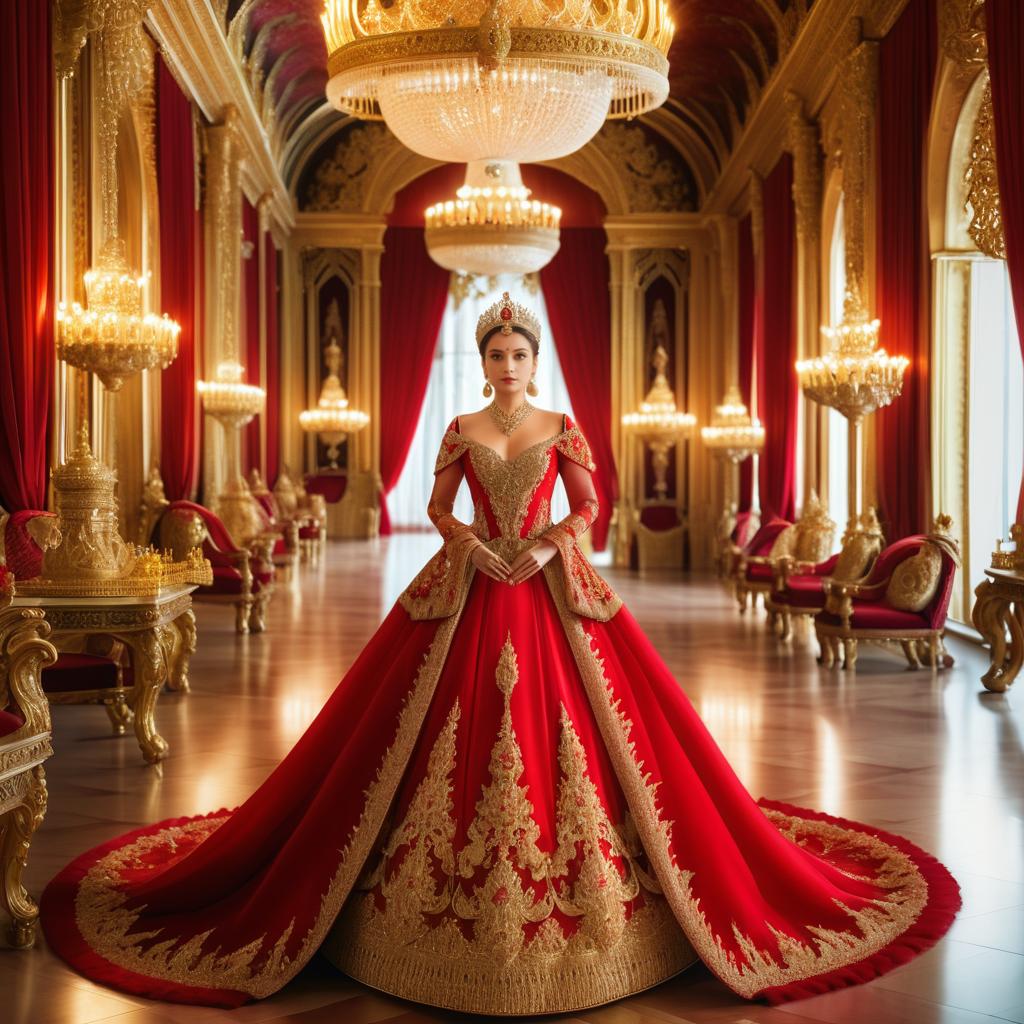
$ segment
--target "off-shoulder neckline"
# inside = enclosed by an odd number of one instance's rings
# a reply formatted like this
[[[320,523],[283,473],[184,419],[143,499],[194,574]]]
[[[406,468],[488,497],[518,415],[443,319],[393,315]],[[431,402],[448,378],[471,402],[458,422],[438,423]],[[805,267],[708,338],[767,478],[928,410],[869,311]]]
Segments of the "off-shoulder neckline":
[[[498,461],[506,465],[511,465],[515,463],[526,454],[543,445],[550,445],[569,432],[572,428],[565,425],[568,419],[568,415],[563,413],[563,430],[526,448],[513,458],[509,459],[503,457],[492,448],[461,433],[459,420],[459,416],[455,417],[454,422],[456,428],[453,432],[465,443],[486,451]]]

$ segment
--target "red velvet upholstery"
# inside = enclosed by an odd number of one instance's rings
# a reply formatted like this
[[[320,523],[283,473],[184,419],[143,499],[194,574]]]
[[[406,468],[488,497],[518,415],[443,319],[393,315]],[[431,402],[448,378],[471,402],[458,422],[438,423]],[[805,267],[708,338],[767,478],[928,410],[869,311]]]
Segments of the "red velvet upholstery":
[[[268,517],[272,520],[278,519],[278,510],[276,502],[272,494],[267,493],[265,494],[254,494],[254,498]]]
[[[56,663],[42,670],[42,687],[44,692],[51,693],[106,689],[122,685],[131,685],[130,680],[124,680],[119,685],[118,668],[115,662],[105,657],[87,654],[61,653]]]
[[[661,532],[674,529],[682,524],[676,507],[669,505],[650,505],[643,508],[640,513],[640,523],[649,530]]]
[[[328,504],[338,503],[344,495],[347,485],[347,477],[343,475],[327,474],[315,474],[307,477],[304,486],[308,494],[318,494],[323,496]]]
[[[38,516],[56,518],[53,513],[36,510],[21,510],[11,514],[6,524],[4,535],[4,542],[6,563],[13,571],[16,579],[29,579],[39,576],[42,570],[43,552],[28,533],[27,524]]]
[[[320,526],[306,525],[299,528],[299,538],[307,540],[317,540],[320,536]]]
[[[790,521],[776,517],[762,525],[744,549],[744,553],[749,556],[762,557],[768,554],[775,541],[785,528],[791,525]]]
[[[170,503],[168,511],[178,509],[196,514],[201,518],[208,531],[210,539],[215,549],[224,552],[235,552],[239,550],[230,535],[223,523],[212,511],[199,504],[183,500]]]
[[[771,582],[773,578],[773,570],[769,563],[756,563],[748,564],[746,568],[746,577],[749,581],[762,583],[767,582]]]
[[[924,613],[916,613],[904,611],[893,608],[885,601],[865,602],[855,600],[853,613],[850,623],[852,629],[872,629],[897,631],[912,630],[923,630],[931,628],[929,617]],[[825,624],[837,626],[842,625],[839,617],[823,611],[819,617],[819,621]]]
[[[772,592],[771,601],[797,608],[808,609],[823,609],[825,602],[825,596],[823,588],[823,576],[813,575],[801,575],[788,578],[786,589]]]
[[[240,573],[231,566],[214,566],[213,571],[213,582],[212,586],[201,588],[204,592],[218,594],[240,594],[242,590],[242,581]],[[251,592],[256,595],[261,589],[272,581],[272,574],[265,571],[254,572]]]
[[[738,547],[743,548],[750,539],[750,528],[753,521],[752,513],[748,511],[738,513],[736,520],[736,524],[732,532],[731,537],[734,544]]]
[[[21,728],[25,721],[15,713],[4,710],[0,710],[0,737],[7,736]]]

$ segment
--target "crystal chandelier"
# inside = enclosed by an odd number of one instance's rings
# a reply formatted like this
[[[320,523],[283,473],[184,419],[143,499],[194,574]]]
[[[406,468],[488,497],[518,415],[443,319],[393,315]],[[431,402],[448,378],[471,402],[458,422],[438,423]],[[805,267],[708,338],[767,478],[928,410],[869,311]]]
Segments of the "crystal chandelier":
[[[342,351],[334,336],[324,350],[324,359],[328,374],[323,384],[316,408],[302,411],[299,416],[301,428],[306,432],[318,435],[328,447],[327,455],[331,469],[337,469],[341,443],[347,435],[363,429],[369,422],[369,415],[361,410],[351,409],[345,390],[340,381],[340,374],[342,362]]]
[[[652,449],[652,464],[655,474],[655,492],[662,499],[667,492],[668,449],[679,441],[691,437],[697,423],[693,414],[678,411],[674,397],[665,375],[669,357],[663,346],[657,345],[651,362],[655,370],[655,379],[644,400],[637,411],[622,415],[622,423],[627,433],[637,437]]]
[[[561,209],[530,198],[531,191],[523,186],[519,166],[513,161],[478,161],[468,165],[465,184],[457,190],[456,199],[435,204],[425,210],[426,246],[433,260],[445,269],[480,276],[535,273],[548,263],[558,250]]]
[[[834,345],[833,350],[821,357],[796,362],[801,389],[811,400],[835,409],[849,420],[848,445],[849,518],[852,527],[861,511],[862,475],[860,434],[863,418],[888,405],[901,394],[904,375],[910,361],[904,356],[889,356],[884,349],[878,347],[880,322],[869,318],[857,287],[851,287],[845,294],[843,319],[838,328],[823,327],[822,332]]]
[[[718,456],[735,464],[742,462],[752,454],[763,449],[765,437],[764,429],[759,420],[751,418],[736,386],[730,386],[722,404],[715,406],[711,425],[701,428],[702,442]]]
[[[392,0],[327,0],[322,18],[329,55],[327,97],[341,111],[363,118],[382,118],[398,139],[415,152],[445,162],[503,159],[533,162],[557,158],[579,150],[596,133],[607,117],[633,117],[662,105],[669,92],[667,52],[675,29],[664,0],[478,0]]]
[[[96,374],[109,391],[118,391],[128,377],[143,370],[168,366],[177,355],[180,326],[166,315],[142,314],[142,291],[147,279],[132,275],[128,266],[124,240],[116,236],[108,239],[101,251],[98,267],[88,270],[84,276],[87,299],[87,309],[76,303],[59,305],[56,314],[56,345],[58,357],[73,366]]]
[[[236,429],[246,425],[258,414],[262,413],[265,407],[266,393],[262,388],[242,382],[245,370],[237,361],[229,360],[218,364],[214,380],[197,382],[197,388],[201,396],[204,410],[224,425],[228,429]]]

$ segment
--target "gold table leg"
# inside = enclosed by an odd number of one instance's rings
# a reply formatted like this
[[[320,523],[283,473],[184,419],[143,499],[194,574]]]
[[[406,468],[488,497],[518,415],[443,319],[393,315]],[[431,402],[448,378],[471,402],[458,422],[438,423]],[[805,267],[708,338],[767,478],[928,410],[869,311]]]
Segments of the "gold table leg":
[[[975,590],[976,600],[972,616],[974,626],[990,646],[990,667],[981,679],[985,688],[993,692],[1005,692],[1014,681],[1024,664],[1024,600],[1004,590],[989,580],[983,580]]]
[[[149,764],[155,764],[165,757],[169,748],[166,742],[157,731],[155,721],[155,709],[159,695],[168,676],[164,647],[161,634],[164,628],[159,626],[123,635],[123,639],[132,648],[135,679],[130,698],[134,719],[134,731],[144,758]]]
[[[188,673],[191,656],[195,653],[197,645],[197,634],[195,614],[191,607],[173,621],[172,628],[175,633],[173,648],[170,659],[167,684],[169,690],[182,693],[190,693],[190,685]]]
[[[32,836],[43,821],[47,803],[47,792],[43,767],[38,764],[31,773],[23,802],[0,817],[0,862],[7,865],[0,889],[0,901],[11,918],[10,940],[13,947],[22,949],[32,947],[35,939],[35,925],[39,915],[38,908],[22,885],[22,875],[26,865]]]

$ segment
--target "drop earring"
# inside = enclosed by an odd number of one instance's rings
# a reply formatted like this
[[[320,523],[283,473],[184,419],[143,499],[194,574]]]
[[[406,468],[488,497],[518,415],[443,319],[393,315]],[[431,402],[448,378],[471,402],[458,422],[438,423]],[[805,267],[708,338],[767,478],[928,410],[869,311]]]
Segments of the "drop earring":
[[[489,380],[485,380],[485,383],[482,390],[482,393],[485,398],[489,398],[493,393],[493,389],[491,384]]]
[[[539,393],[539,389],[535,382],[535,381],[532,377],[527,386],[526,391],[527,394],[535,398]]]

